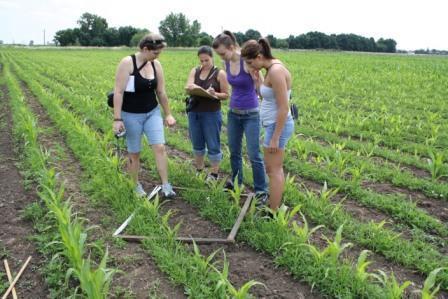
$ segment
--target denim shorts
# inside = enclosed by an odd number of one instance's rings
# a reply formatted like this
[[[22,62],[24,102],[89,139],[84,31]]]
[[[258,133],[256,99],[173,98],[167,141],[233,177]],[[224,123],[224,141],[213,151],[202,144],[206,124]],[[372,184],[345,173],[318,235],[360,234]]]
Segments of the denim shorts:
[[[126,136],[127,148],[129,153],[139,153],[141,149],[141,138],[143,134],[147,137],[149,144],[153,145],[158,144],[164,144],[165,142],[163,122],[159,105],[148,113],[131,113],[122,111],[121,115],[123,120],[126,131]]]
[[[294,121],[292,118],[288,118],[286,121],[283,129],[279,139],[279,147],[280,149],[284,149],[286,145],[286,144],[292,135],[294,131]],[[275,130],[276,123],[273,123],[266,126],[264,126],[265,134],[264,139],[263,146],[267,148],[272,138],[273,134]]]
[[[215,112],[188,112],[189,135],[193,146],[194,155],[199,156],[203,156],[207,153],[210,161],[214,162],[218,162],[222,160],[222,156],[220,140],[220,134],[222,123],[222,115],[220,110]]]

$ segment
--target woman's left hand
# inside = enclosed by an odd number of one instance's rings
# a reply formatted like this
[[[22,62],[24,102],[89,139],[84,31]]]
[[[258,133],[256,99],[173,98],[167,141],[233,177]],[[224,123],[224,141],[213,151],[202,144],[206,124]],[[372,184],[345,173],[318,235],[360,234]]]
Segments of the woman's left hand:
[[[175,125],[176,123],[176,119],[175,121],[174,117],[170,114],[166,116],[165,119],[165,125],[169,127],[171,127]]]
[[[269,144],[268,151],[270,153],[276,153],[279,149],[279,138],[276,138],[272,137]]]

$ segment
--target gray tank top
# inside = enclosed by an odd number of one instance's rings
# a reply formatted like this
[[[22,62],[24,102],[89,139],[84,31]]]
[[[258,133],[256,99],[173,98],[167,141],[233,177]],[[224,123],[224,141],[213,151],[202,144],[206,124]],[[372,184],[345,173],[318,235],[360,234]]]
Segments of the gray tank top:
[[[260,106],[260,115],[262,126],[267,126],[271,124],[276,123],[278,110],[277,104],[274,92],[272,88],[262,84],[260,88],[260,93],[263,99]],[[291,113],[289,108],[288,113],[287,120],[292,119]],[[291,94],[291,90],[288,90],[288,102]]]

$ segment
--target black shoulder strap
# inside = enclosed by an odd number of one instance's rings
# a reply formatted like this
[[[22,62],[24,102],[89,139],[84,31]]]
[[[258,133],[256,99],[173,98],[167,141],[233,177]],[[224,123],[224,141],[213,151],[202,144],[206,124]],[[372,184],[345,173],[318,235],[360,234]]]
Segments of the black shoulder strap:
[[[213,67],[209,73],[209,74],[205,80],[206,81],[207,81],[212,78],[215,73],[216,73],[217,69],[216,65],[215,67],[214,65]]]
[[[136,72],[137,68],[136,63],[136,59],[135,54],[132,54],[131,56],[133,64],[133,70],[132,74],[134,74]]]
[[[138,69],[139,72],[147,63],[147,61],[145,61]]]
[[[133,62],[133,66],[134,72],[133,72],[134,74],[137,70],[139,72],[147,63],[147,61],[144,62],[141,66],[137,68],[137,65],[136,58],[135,54],[132,54],[131,57]]]
[[[151,63],[153,70],[154,74],[154,78],[157,78],[157,75],[154,61],[151,61]],[[145,63],[146,65],[146,62]]]

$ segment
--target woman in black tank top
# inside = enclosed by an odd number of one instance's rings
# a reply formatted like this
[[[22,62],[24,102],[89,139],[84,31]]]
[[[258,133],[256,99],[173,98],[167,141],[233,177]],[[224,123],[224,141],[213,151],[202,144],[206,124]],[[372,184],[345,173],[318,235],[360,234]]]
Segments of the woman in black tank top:
[[[168,181],[167,159],[164,144],[163,123],[158,103],[162,106],[164,112],[166,125],[173,126],[176,122],[171,113],[165,88],[162,66],[157,58],[166,44],[161,35],[151,33],[143,37],[139,44],[139,51],[133,55],[123,58],[117,68],[114,92],[114,114],[113,129],[115,133],[126,131],[126,139],[129,157],[128,164],[128,171],[136,185],[136,193],[141,196],[147,195],[138,179],[140,164],[139,158],[142,134],[146,135],[155,155],[157,166],[162,182],[162,193],[168,197],[176,195]]]
[[[213,61],[213,52],[211,48],[207,46],[203,46],[198,50],[198,55],[201,65],[192,69],[187,80],[186,89],[194,103],[192,110],[188,112],[189,128],[189,134],[192,142],[195,159],[195,165],[199,173],[204,169],[204,156],[207,151],[211,166],[211,172],[208,177],[210,179],[218,179],[219,164],[222,158],[220,142],[220,132],[222,123],[221,110],[221,100],[227,99],[228,95],[228,84],[225,72],[214,66]],[[203,96],[199,95],[198,90],[200,89],[204,94]]]

